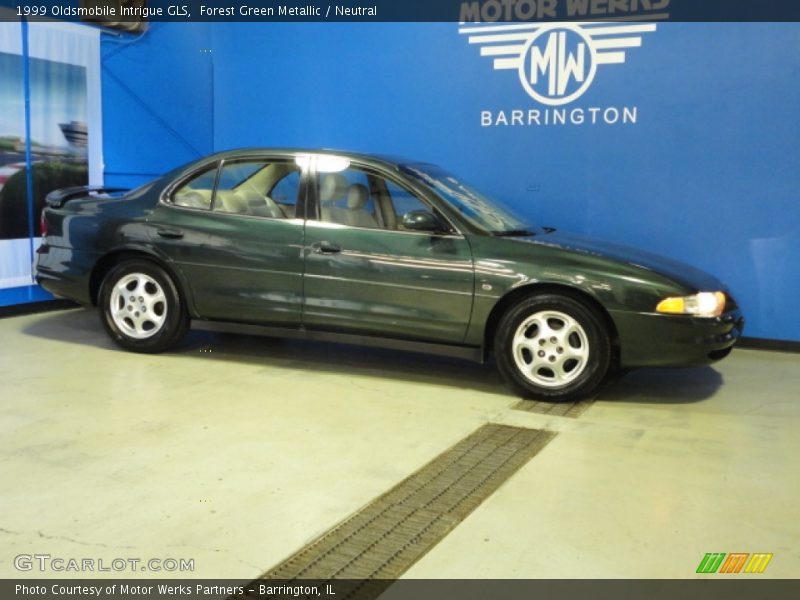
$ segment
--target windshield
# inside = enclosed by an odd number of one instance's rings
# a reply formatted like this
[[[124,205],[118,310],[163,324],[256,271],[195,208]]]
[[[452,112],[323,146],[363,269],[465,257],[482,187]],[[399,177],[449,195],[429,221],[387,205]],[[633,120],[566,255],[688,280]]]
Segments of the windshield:
[[[446,171],[434,165],[424,164],[415,164],[401,167],[403,171],[421,181],[430,187],[458,211],[463,218],[478,228],[494,234],[498,234],[514,232],[525,232],[531,227],[526,222],[496,201],[489,198]]]

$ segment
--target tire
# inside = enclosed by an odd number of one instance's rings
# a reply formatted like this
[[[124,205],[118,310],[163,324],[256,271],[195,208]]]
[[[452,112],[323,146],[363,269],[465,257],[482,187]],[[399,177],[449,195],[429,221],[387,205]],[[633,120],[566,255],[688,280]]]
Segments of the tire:
[[[126,350],[143,353],[160,353],[176,343],[186,334],[189,323],[188,313],[175,282],[164,269],[152,262],[141,259],[132,259],[121,263],[112,268],[103,280],[98,299],[98,304],[101,321],[112,340]]]
[[[524,398],[554,402],[573,401],[587,397],[595,391],[604,379],[611,363],[611,341],[603,318],[596,309],[576,298],[563,294],[547,293],[529,297],[512,306],[502,317],[495,334],[494,347],[498,369],[508,384]]]

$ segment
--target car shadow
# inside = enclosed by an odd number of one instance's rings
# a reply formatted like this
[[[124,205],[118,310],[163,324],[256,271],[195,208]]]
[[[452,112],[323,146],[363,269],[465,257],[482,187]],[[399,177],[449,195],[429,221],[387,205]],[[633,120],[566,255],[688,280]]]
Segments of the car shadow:
[[[290,340],[256,336],[190,331],[178,345],[163,356],[186,356],[251,364],[280,366],[298,370],[309,370],[402,380],[452,387],[465,387],[489,394],[512,395],[491,362],[482,365],[459,359],[414,353],[325,342]],[[612,378],[605,383],[594,399],[609,402],[684,404],[698,402],[713,396],[723,384],[722,375],[711,367],[695,368],[666,368],[637,370]],[[83,308],[42,314],[22,330],[24,334],[44,339],[108,349],[121,352],[107,336],[100,323],[95,310]]]
[[[689,404],[702,401],[715,395],[724,382],[722,375],[710,366],[689,368],[644,368],[631,371],[623,375],[610,378],[597,394],[595,400],[606,402],[619,402],[669,404]]]
[[[181,342],[162,356],[196,356],[205,360],[209,359],[265,366],[269,365],[307,371],[337,373],[408,381],[453,387],[465,387],[488,394],[508,395],[508,391],[492,364],[479,364],[454,358],[434,356],[415,353],[326,342],[293,340],[258,336],[230,334],[191,330]],[[24,334],[40,338],[122,352],[107,336],[94,309],[81,309],[43,314],[23,329]]]

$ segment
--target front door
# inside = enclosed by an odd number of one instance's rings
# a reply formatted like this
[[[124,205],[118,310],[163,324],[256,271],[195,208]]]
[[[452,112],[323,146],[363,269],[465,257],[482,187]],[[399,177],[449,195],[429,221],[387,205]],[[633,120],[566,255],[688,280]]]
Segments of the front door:
[[[317,218],[306,221],[304,301],[303,322],[307,327],[458,344],[463,341],[470,318],[473,297],[474,271],[471,249],[466,239],[456,232],[435,234],[406,230],[402,224],[402,216],[412,210],[434,210],[402,185],[401,181],[345,160],[317,159],[317,173],[311,178],[313,195],[317,198]]]

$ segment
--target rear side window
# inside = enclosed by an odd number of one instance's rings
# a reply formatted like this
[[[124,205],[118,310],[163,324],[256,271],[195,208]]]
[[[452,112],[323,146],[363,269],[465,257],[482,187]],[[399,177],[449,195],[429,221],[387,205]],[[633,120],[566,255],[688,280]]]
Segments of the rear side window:
[[[301,182],[300,169],[296,162],[284,160],[241,160],[239,161],[226,161],[221,168],[218,187],[214,196],[213,208],[215,212],[282,219],[295,218]]]
[[[264,167],[264,163],[255,161],[244,161],[240,162],[229,162],[225,164],[221,172],[218,187],[219,190],[231,190],[243,184],[255,174]]]
[[[269,195],[278,204],[284,206],[291,206],[296,204],[300,187],[300,170],[293,170],[286,175],[274,185]]]
[[[211,206],[217,172],[217,166],[215,165],[191,178],[181,186],[173,193],[172,202],[176,205],[191,208],[204,209],[209,210]]]

